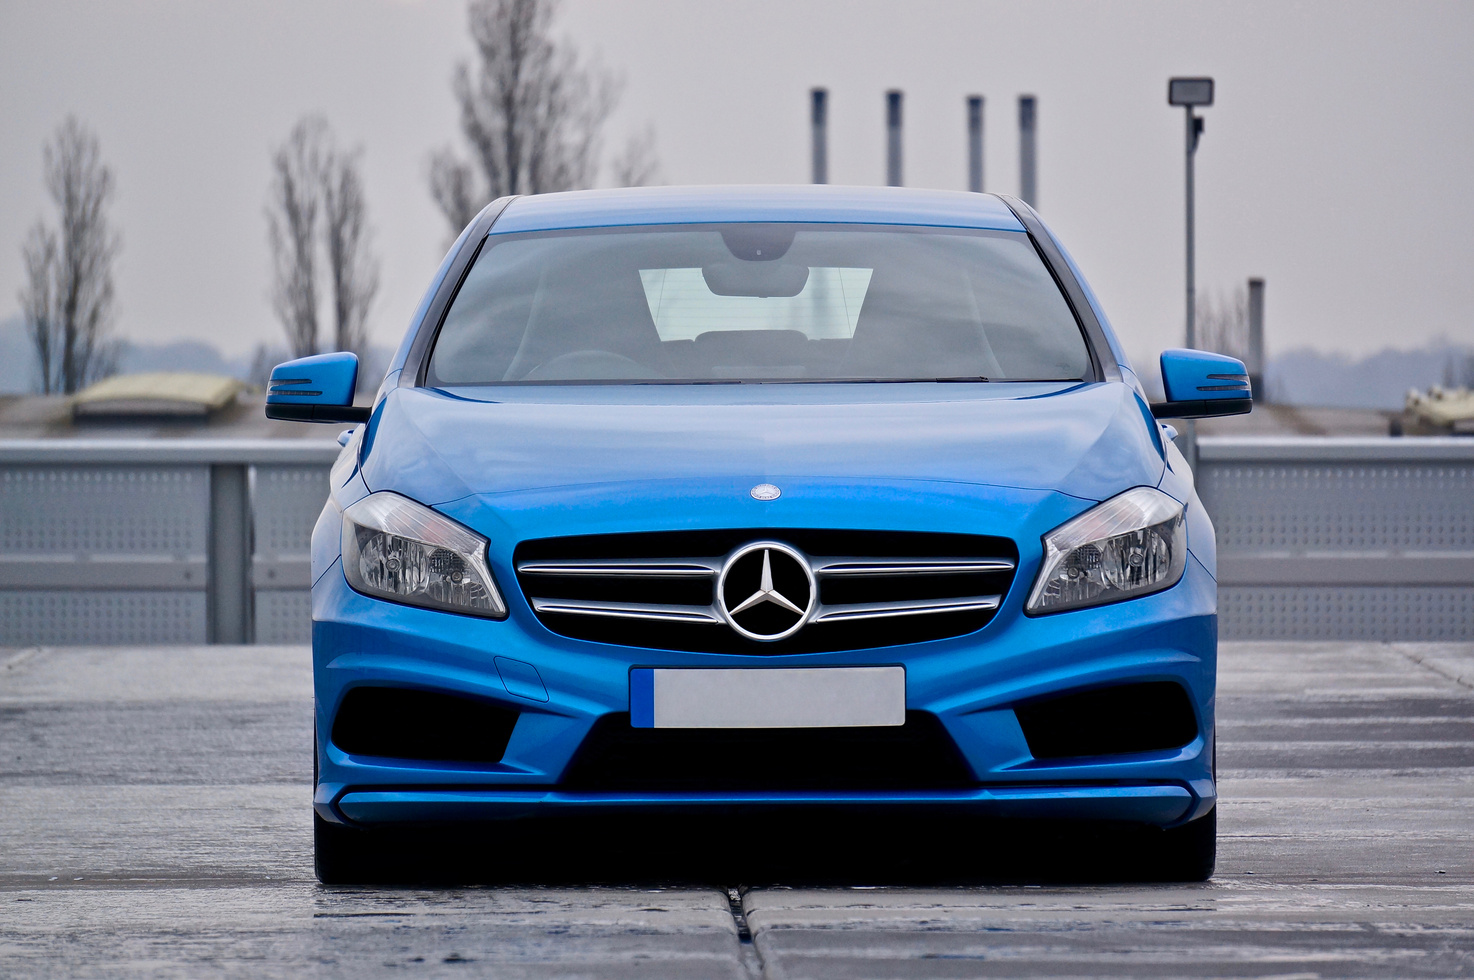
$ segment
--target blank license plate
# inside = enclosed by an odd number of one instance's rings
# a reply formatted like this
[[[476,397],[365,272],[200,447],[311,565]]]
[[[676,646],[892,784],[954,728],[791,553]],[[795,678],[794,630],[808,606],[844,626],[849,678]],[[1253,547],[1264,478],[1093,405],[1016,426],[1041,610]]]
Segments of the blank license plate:
[[[631,725],[646,728],[785,728],[903,726],[905,722],[905,668],[898,666],[885,667],[688,669],[674,668],[637,668],[630,671]]]

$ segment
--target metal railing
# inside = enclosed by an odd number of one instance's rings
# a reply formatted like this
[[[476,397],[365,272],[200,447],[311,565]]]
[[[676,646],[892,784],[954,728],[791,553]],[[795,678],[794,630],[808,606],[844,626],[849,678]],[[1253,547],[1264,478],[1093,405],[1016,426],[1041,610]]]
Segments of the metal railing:
[[[310,636],[310,535],[327,493],[327,473],[339,447],[329,440],[66,440],[0,441],[0,644],[305,642]],[[1474,439],[1217,438],[1200,440],[1199,491],[1218,531],[1221,635],[1226,638],[1474,640]]]
[[[0,441],[0,644],[305,642],[310,636],[310,536],[328,491],[327,472],[340,447],[331,440],[66,440]]]
[[[1474,438],[1201,438],[1197,488],[1218,532],[1220,636],[1236,639],[1474,640]]]

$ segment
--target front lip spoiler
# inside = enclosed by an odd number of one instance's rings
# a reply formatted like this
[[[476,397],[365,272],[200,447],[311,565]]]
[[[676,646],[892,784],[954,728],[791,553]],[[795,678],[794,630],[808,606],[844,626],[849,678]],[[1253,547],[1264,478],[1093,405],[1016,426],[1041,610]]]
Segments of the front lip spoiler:
[[[1211,785],[1193,787],[1180,783],[1111,784],[1107,785],[1011,785],[950,790],[751,793],[579,793],[552,789],[438,788],[384,789],[320,786],[315,808],[326,821],[359,825],[396,825],[438,822],[468,822],[609,811],[702,809],[729,810],[758,807],[835,806],[878,808],[937,807],[996,817],[1108,820],[1171,826],[1204,814],[1215,803]]]

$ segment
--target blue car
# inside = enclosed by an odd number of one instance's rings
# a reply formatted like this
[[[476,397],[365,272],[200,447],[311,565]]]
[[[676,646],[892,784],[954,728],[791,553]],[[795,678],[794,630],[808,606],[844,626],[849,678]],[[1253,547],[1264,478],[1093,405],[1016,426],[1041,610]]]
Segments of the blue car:
[[[1065,249],[1029,206],[1010,197],[890,188],[801,187],[650,188],[551,194],[493,201],[462,233],[433,280],[370,408],[353,407],[358,361],[346,352],[292,360],[273,371],[266,412],[274,418],[357,423],[331,473],[331,496],[313,533],[316,872],[325,883],[361,876],[384,829],[606,813],[872,807],[990,819],[1079,820],[1145,828],[1162,875],[1189,880],[1211,876],[1215,849],[1214,725],[1216,610],[1214,531],[1163,419],[1247,413],[1251,396],[1242,362],[1192,350],[1161,355],[1166,401],[1151,405],[1096,300]]]

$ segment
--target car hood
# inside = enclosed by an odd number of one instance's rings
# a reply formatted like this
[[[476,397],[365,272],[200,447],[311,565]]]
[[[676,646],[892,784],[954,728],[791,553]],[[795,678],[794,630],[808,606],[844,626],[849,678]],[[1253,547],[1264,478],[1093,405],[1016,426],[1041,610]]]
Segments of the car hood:
[[[1137,485],[1157,485],[1164,463],[1138,395],[1125,383],[1058,384],[943,383],[895,384],[568,386],[436,389],[394,388],[379,406],[364,440],[363,476],[370,490],[391,489],[433,505],[470,495],[664,481],[753,485],[791,480],[866,483],[944,482],[1055,491],[1096,501]]]

